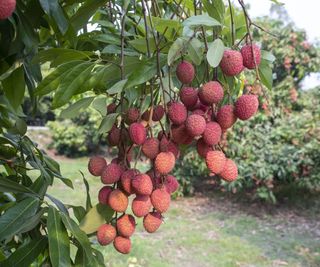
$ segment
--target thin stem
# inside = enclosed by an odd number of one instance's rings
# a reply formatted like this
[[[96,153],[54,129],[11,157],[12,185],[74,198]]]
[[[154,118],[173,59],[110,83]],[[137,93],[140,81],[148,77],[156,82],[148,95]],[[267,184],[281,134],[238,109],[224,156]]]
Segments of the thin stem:
[[[233,14],[231,2],[232,1],[228,0],[229,6],[230,15],[231,19],[231,34],[232,46],[234,45],[235,39],[235,28]]]
[[[148,38],[148,31],[147,20],[146,16],[147,18],[146,11],[147,11],[145,2],[144,1],[144,0],[141,1],[142,5],[142,8],[144,20],[145,32],[146,38],[145,36],[146,40],[147,49],[148,57],[152,56],[151,55],[150,50],[150,46]]]

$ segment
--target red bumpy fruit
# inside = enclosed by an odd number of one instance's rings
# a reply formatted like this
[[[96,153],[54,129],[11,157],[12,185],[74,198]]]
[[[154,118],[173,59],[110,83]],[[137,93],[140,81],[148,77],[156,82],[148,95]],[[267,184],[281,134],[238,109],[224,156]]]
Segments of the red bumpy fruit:
[[[241,120],[247,120],[250,118],[257,112],[259,105],[258,97],[255,95],[242,95],[242,96],[238,98],[235,104],[235,115]]]
[[[109,194],[108,201],[109,206],[115,211],[120,212],[125,212],[127,208],[128,204],[128,198],[126,194],[120,190],[119,189],[115,189]]]
[[[243,63],[243,59],[241,53],[238,51],[227,49],[229,50],[225,50],[221,61],[220,63],[220,67],[223,73],[228,76],[235,76],[239,74],[243,71],[244,68]]]
[[[129,132],[130,138],[134,144],[141,145],[145,142],[146,138],[146,130],[144,126],[140,123],[132,123],[129,128]]]
[[[256,65],[259,66],[261,61],[261,52],[260,47],[254,44],[250,45],[251,44],[246,44],[248,45],[243,46],[241,50],[241,52],[243,59],[243,64],[246,68],[251,69],[255,69]]]
[[[123,254],[128,254],[130,252],[131,248],[131,240],[128,238],[120,236],[117,236],[114,240],[113,244],[114,244],[115,249],[119,252]]]
[[[223,169],[219,174],[220,177],[225,180],[229,182],[235,181],[238,175],[238,169],[235,163],[235,162],[230,159],[226,159],[226,161]]]
[[[201,102],[207,105],[216,104],[220,102],[223,98],[224,94],[224,92],[223,88],[219,82],[215,81],[211,81],[203,85],[199,91],[199,98]]]
[[[97,239],[100,245],[104,246],[109,244],[115,239],[116,235],[116,230],[112,225],[108,224],[104,224],[100,226],[97,231]]]
[[[152,206],[151,200],[149,196],[143,195],[137,195],[133,201],[132,202],[132,210],[133,214],[137,217],[142,217],[149,213],[150,210]]]
[[[206,126],[206,122],[203,116],[194,114],[193,114],[189,116],[188,117],[186,121],[186,128],[188,132],[189,135],[193,137],[201,135],[205,130]]]
[[[181,83],[186,84],[187,84],[191,83],[194,78],[195,74],[195,71],[193,66],[190,62],[186,61],[181,61],[178,65],[176,69],[176,74]]]
[[[162,217],[160,213],[158,212],[150,212],[144,217],[143,222],[144,227],[147,232],[152,233],[156,231],[160,226],[162,223]]]
[[[171,152],[162,152],[158,154],[155,160],[155,168],[159,173],[164,175],[169,173],[170,172],[171,172],[174,167],[175,163],[175,157],[173,153]]]
[[[182,103],[174,102],[168,106],[168,115],[173,124],[178,125],[184,123],[187,118],[187,110],[185,106]]]
[[[234,113],[234,106],[230,105],[227,105],[223,106],[218,110],[216,118],[217,122],[218,122],[222,129],[227,129],[231,127],[236,122],[237,118]]]
[[[107,164],[106,160],[102,157],[98,156],[93,156],[95,157],[91,157],[88,164],[88,169],[91,174],[95,176],[100,176],[102,174],[103,170],[106,166]]]
[[[6,19],[11,16],[16,7],[16,0],[1,0],[0,3],[0,20],[2,20]]]
[[[123,236],[124,237],[129,237],[134,233],[136,224],[135,222],[135,218],[132,215],[124,214],[117,220],[116,225],[119,235]]]
[[[206,162],[207,166],[212,173],[217,174],[221,173],[224,168],[225,162],[226,162],[226,158],[223,152],[219,151],[209,151],[206,156]]]

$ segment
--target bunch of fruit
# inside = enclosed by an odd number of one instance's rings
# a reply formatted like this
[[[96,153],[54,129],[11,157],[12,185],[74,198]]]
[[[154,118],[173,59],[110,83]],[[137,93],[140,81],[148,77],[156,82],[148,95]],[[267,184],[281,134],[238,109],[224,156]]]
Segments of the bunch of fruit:
[[[210,81],[204,84],[198,89],[189,86],[195,77],[195,70],[192,64],[183,60],[177,65],[176,74],[183,86],[179,93],[180,102],[176,99],[162,105],[153,106],[141,114],[138,108],[132,107],[122,114],[122,118],[113,126],[108,135],[108,144],[118,148],[118,157],[113,159],[109,165],[102,156],[92,157],[89,162],[89,170],[92,175],[100,176],[102,183],[106,185],[99,191],[99,203],[110,206],[115,212],[115,216],[109,224],[101,225],[97,232],[98,242],[102,245],[107,245],[113,242],[115,249],[121,253],[129,253],[131,248],[130,236],[134,233],[136,225],[136,218],[143,218],[143,226],[147,232],[152,233],[156,231],[162,223],[164,213],[169,209],[171,196],[178,188],[179,184],[174,176],[170,175],[180,154],[179,145],[191,145],[195,141],[198,154],[206,160],[207,166],[212,173],[219,176],[226,181],[234,181],[238,175],[238,170],[234,161],[226,157],[219,144],[222,134],[234,124],[237,119],[246,120],[255,114],[259,105],[257,95],[241,95],[234,104],[221,105],[225,90],[218,81]],[[254,69],[260,64],[261,56],[260,48],[255,45],[245,45],[240,52],[233,50],[225,50],[220,66],[224,75],[233,76],[240,74],[245,68]],[[144,174],[129,165],[132,160],[140,158],[140,151],[150,160],[151,166],[150,170]],[[164,116],[167,120],[169,127],[167,133],[164,129],[158,133],[157,138],[152,135],[152,123],[161,121]],[[112,103],[107,108],[107,114],[115,112],[118,104]],[[130,195],[134,195],[131,206],[132,215],[127,213]],[[134,147],[139,149],[138,156],[134,157]]]

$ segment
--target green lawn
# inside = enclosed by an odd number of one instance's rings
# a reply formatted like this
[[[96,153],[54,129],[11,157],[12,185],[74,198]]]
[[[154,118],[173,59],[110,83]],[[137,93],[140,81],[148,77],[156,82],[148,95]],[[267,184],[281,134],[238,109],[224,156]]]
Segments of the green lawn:
[[[170,210],[165,216],[165,222],[155,234],[147,234],[142,228],[142,221],[138,220],[137,230],[132,239],[132,253],[128,255],[120,255],[113,249],[112,245],[107,247],[99,247],[105,256],[106,265],[119,267],[126,266],[135,267],[142,266],[158,267],[174,266],[193,267],[270,266],[320,266],[320,238],[319,215],[308,216],[296,209],[274,207],[271,211],[255,203],[238,203],[234,200],[217,193],[210,197],[201,196],[190,198],[179,199],[173,202]],[[85,190],[79,170],[85,173],[89,181],[92,200],[95,204],[98,190],[101,185],[99,179],[89,175],[87,171],[87,158],[76,160],[65,160],[60,162],[63,175],[73,181],[75,189],[71,190],[58,181],[48,192],[66,203],[85,205]]]

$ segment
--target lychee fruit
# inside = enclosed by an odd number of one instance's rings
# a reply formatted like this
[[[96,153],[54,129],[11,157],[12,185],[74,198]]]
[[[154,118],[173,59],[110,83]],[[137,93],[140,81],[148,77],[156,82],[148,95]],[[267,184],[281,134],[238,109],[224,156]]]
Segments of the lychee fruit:
[[[171,152],[162,152],[158,154],[155,160],[155,168],[159,173],[163,175],[167,174],[173,170],[175,163],[175,157],[173,153]]]
[[[148,233],[152,233],[156,231],[160,226],[162,223],[162,215],[158,212],[150,212],[145,216],[143,220],[143,224],[145,229]]]
[[[192,143],[193,139],[193,137],[192,137],[188,134],[186,126],[183,124],[178,126],[173,126],[171,129],[172,136],[172,140],[177,144],[188,144]]]
[[[107,138],[108,140],[109,145],[112,146],[118,146],[120,141],[120,136],[121,132],[119,128],[114,125],[110,131]]]
[[[261,61],[261,52],[260,47],[255,44],[250,45],[249,43],[241,48],[241,52],[243,59],[243,64],[246,68],[251,69],[255,69],[256,64],[257,64],[257,66],[259,66]],[[255,61],[256,63],[255,65]]]
[[[200,138],[197,142],[197,146],[196,146],[198,154],[201,156],[199,157],[206,158],[206,156],[208,152],[213,150],[211,146],[210,146],[206,143],[204,142],[203,138]]]
[[[149,213],[150,208],[151,210],[152,205],[150,197],[145,195],[137,195],[132,202],[132,210],[133,214],[137,217],[142,217]]]
[[[95,176],[100,176],[102,173],[104,168],[105,168],[107,164],[106,160],[103,157],[99,156],[93,156],[95,157],[91,157],[88,164],[88,169],[91,174]]]
[[[169,140],[168,139],[166,136],[163,136],[160,142],[160,151],[163,152],[172,152],[176,159],[179,158],[180,152],[180,151],[177,145],[173,142]]]
[[[142,117],[141,115],[142,120],[147,121],[149,121],[150,114],[150,110],[146,110],[142,115]]]
[[[155,107],[153,111],[152,120],[155,121],[160,121],[164,115],[164,111],[165,112],[163,107],[162,105],[159,105],[155,106]]]
[[[122,173],[120,180],[121,182],[122,189],[129,195],[134,193],[132,189],[131,183],[133,178],[139,173],[138,170],[134,169],[129,169]]]
[[[231,182],[237,179],[238,175],[238,170],[237,166],[234,161],[230,159],[226,159],[223,170],[219,173],[219,176],[226,181]]]
[[[159,152],[159,143],[160,143],[158,139],[156,138],[148,138],[144,143],[142,146],[142,151],[145,156],[150,159],[154,159],[157,155]]]
[[[145,174],[137,174],[132,180],[131,184],[134,191],[136,193],[140,195],[150,195],[152,192],[153,188],[153,184],[151,179],[149,175]]]
[[[113,188],[109,186],[105,186],[103,187],[99,190],[98,197],[99,203],[104,204],[104,205],[108,204],[108,199],[110,192],[111,194],[112,189]]]
[[[165,188],[160,188],[153,191],[150,198],[151,198],[151,202],[153,206],[158,212],[162,213],[166,212],[169,208],[171,199],[170,195]]]
[[[203,116],[194,114],[193,114],[189,116],[188,117],[185,124],[188,134],[193,137],[201,135],[205,130],[206,128],[206,122]]]
[[[178,65],[176,69],[176,73],[177,77],[181,83],[186,84],[188,84],[192,82],[195,76],[195,70],[193,66],[190,62],[183,60]]]
[[[217,174],[221,173],[224,167],[226,160],[226,158],[223,152],[219,151],[209,151],[206,156],[206,162],[207,166],[212,173]]]
[[[1,1],[0,2],[0,20],[2,20],[6,19],[11,16],[14,11],[16,7],[16,0],[3,0]]]
[[[108,201],[109,206],[115,211],[118,212],[125,212],[127,208],[128,204],[128,198],[126,194],[122,191],[118,189],[115,189],[109,194]]]
[[[201,102],[207,105],[216,104],[220,102],[223,98],[224,96],[224,92],[223,88],[219,82],[215,81],[211,81],[209,82],[204,84],[200,89],[198,94]]]
[[[107,114],[115,113],[117,106],[115,103],[112,103],[108,105],[107,108]]]
[[[242,56],[240,52],[235,50],[234,50],[229,49],[225,50],[221,61],[220,63],[220,67],[223,73],[228,76],[235,76],[239,74],[243,71],[244,67],[243,64],[243,60]]]
[[[196,90],[192,87],[185,87],[180,90],[180,99],[183,104],[188,108],[186,109],[190,109],[192,108],[197,104],[198,100],[198,94],[197,90]]]
[[[120,165],[113,163],[108,164],[103,170],[101,175],[101,179],[102,183],[107,184],[112,184],[118,181],[120,178],[122,174],[123,170]]]
[[[185,106],[181,103],[177,102],[172,102],[168,107],[168,115],[173,124],[178,125],[184,123],[187,118],[187,110]]]
[[[129,128],[129,132],[130,138],[134,144],[141,145],[145,142],[146,138],[146,130],[144,126],[140,123],[132,123]]]
[[[113,243],[115,249],[119,252],[123,254],[127,254],[130,253],[131,247],[131,242],[130,238],[120,236],[116,236]]]
[[[217,122],[208,122],[206,125],[205,131],[203,133],[203,140],[209,145],[214,145],[218,144],[221,138],[222,130],[220,126]]]
[[[259,105],[258,97],[255,95],[242,95],[242,96],[238,98],[235,104],[235,115],[241,120],[247,120],[250,118],[257,112]]]
[[[109,224],[103,224],[98,228],[97,233],[97,239],[100,245],[104,246],[109,244],[115,239],[116,235],[116,228]]]
[[[231,127],[236,122],[237,118],[234,113],[234,106],[232,105],[224,105],[218,110],[216,118],[217,122],[218,122],[222,129],[227,129]]]
[[[178,190],[179,186],[179,184],[176,178],[172,175],[168,175],[165,179],[165,187],[168,193],[171,194],[172,194]]]
[[[138,109],[134,107],[130,107],[132,108],[129,108],[126,115],[126,119],[125,120],[127,124],[130,124],[135,122],[139,119],[140,113]]]
[[[134,233],[136,225],[135,219],[132,215],[124,214],[117,220],[116,225],[119,235],[123,236],[124,237],[129,237]]]

